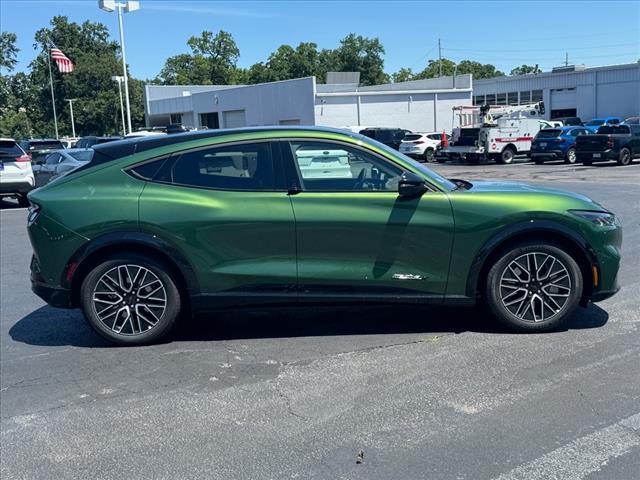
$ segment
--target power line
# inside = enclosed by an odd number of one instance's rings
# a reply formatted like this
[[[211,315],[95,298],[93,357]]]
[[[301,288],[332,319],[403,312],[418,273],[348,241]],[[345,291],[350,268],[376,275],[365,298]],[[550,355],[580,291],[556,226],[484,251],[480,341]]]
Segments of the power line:
[[[489,49],[473,50],[469,50],[466,48],[447,47],[443,50],[473,52],[504,53],[524,53],[531,54],[531,49],[521,50],[515,50],[503,49],[495,50]],[[597,48],[611,48],[633,46],[638,47],[639,43],[626,43],[624,44],[598,45]],[[591,46],[586,47],[572,47],[567,50],[591,50],[597,47]],[[543,49],[537,49],[534,51],[541,52],[550,51],[557,52],[559,47],[553,47],[555,48]]]

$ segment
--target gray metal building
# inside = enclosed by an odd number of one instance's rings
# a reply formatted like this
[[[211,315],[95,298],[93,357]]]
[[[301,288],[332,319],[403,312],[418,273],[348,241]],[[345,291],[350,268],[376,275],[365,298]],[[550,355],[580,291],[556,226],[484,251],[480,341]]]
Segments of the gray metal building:
[[[472,105],[472,79],[470,74],[457,76],[365,87],[361,87],[356,83],[317,84],[315,77],[311,77],[247,86],[167,86],[145,85],[145,113],[147,126],[163,125],[177,123],[193,127],[225,128],[262,125],[317,125],[337,127],[354,126],[388,126],[404,128],[415,131],[434,131],[449,130],[455,126],[451,108],[460,105]]]
[[[457,126],[452,110],[453,106],[489,104],[500,105],[529,103],[544,100],[547,118],[578,116],[585,120],[600,116],[620,116],[624,118],[640,115],[640,63],[586,69],[581,66],[567,67],[544,73],[473,81],[471,75],[465,75],[363,87],[357,84],[358,76],[348,72],[340,72],[329,75],[326,84],[319,84],[311,77],[247,86],[169,86],[145,85],[145,111],[147,126],[177,123],[192,127],[223,128],[264,125],[318,125],[335,127],[356,126],[381,126],[400,127],[415,131],[448,131]]]
[[[624,118],[640,115],[640,63],[604,67],[586,68],[580,65],[558,68],[550,72],[512,77],[504,77],[474,81],[473,92],[475,105],[488,104],[504,105],[511,104],[524,104],[542,100],[545,104],[547,118],[555,118],[577,116],[586,121],[594,117],[617,116]]]

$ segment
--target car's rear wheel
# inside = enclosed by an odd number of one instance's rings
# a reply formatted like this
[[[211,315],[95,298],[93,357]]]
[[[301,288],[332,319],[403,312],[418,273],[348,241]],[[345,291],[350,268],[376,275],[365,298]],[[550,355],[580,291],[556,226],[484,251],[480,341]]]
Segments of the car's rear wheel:
[[[167,267],[156,260],[140,255],[115,255],[102,261],[91,270],[82,283],[80,294],[82,308],[88,322],[99,335],[115,343],[123,345],[139,345],[157,342],[167,335],[175,324],[181,309],[181,297],[175,280]]]
[[[570,148],[567,152],[565,158],[565,163],[572,164],[576,163],[577,157],[575,148]]]
[[[502,164],[509,164],[513,163],[513,160],[515,155],[515,151],[511,147],[507,147],[499,154],[498,158],[498,162]]]
[[[423,156],[424,161],[428,163],[434,162],[435,156],[435,151],[431,148],[427,148],[424,153]]]
[[[555,245],[542,242],[531,242],[518,245],[504,252],[497,260],[489,271],[487,278],[485,297],[489,308],[497,319],[508,327],[519,331],[536,332],[552,330],[562,324],[577,306],[582,295],[583,283],[582,275],[578,264],[567,252]]]
[[[21,194],[17,196],[18,205],[21,207],[28,207],[29,205],[29,201],[26,195],[25,194]]]
[[[621,165],[626,166],[630,164],[632,159],[632,157],[630,149],[626,147],[624,147],[620,150],[619,154],[618,163]]]

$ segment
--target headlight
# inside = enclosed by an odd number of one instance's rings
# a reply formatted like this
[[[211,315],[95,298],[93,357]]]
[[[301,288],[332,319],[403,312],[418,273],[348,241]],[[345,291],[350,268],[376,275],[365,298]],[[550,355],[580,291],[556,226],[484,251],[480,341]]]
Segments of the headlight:
[[[618,220],[614,213],[602,211],[578,210],[569,210],[570,213],[577,216],[587,220],[596,225],[601,227],[610,226],[614,226],[619,225]]]

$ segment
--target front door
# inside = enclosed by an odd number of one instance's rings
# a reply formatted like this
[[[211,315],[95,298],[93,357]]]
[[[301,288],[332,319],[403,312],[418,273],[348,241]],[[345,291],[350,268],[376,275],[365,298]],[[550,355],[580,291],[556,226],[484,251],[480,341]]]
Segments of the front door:
[[[360,298],[393,299],[399,296],[414,296],[424,300],[440,300],[445,293],[453,236],[453,220],[451,206],[446,194],[434,189],[417,198],[407,199],[398,196],[398,182],[404,169],[392,161],[366,149],[332,141],[294,140],[287,143],[283,151],[296,172],[299,190],[293,190],[290,195],[296,220],[299,292],[301,300],[327,296],[335,300]]]
[[[141,231],[156,235],[170,243],[190,261],[199,283],[202,305],[220,306],[229,303],[253,301],[260,302],[280,297],[296,298],[295,226],[292,208],[284,183],[277,180],[278,171],[274,166],[273,144],[267,141],[259,142],[246,142],[204,147],[172,155],[169,159],[163,160],[142,193],[139,206]],[[140,174],[145,177],[149,173],[145,171]]]

